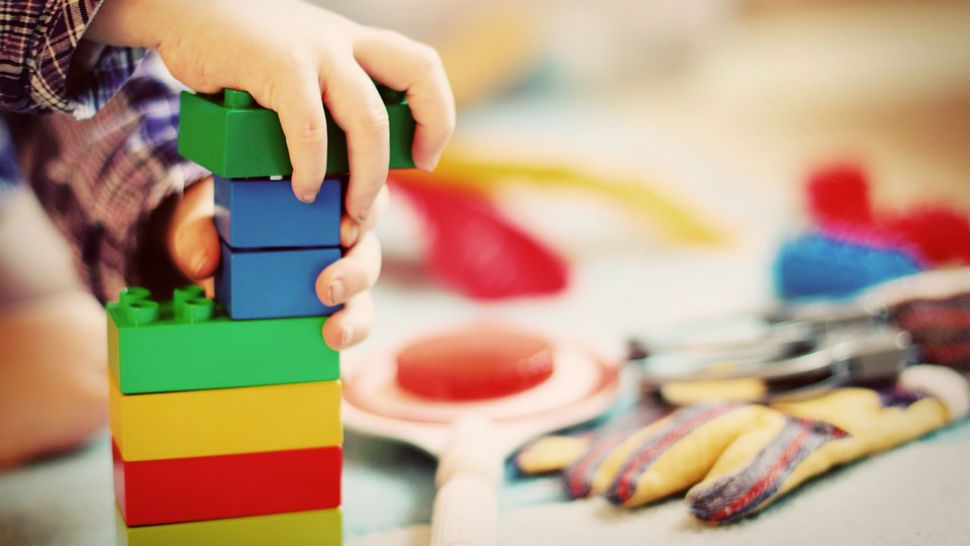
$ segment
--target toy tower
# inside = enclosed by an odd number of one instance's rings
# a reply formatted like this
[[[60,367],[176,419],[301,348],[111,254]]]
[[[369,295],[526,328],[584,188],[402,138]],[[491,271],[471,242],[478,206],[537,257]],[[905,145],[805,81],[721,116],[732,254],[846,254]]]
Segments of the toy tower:
[[[314,204],[301,203],[293,196],[288,178],[292,171],[277,114],[259,106],[245,92],[226,90],[216,97],[182,93],[178,151],[215,174],[216,222],[222,244],[222,261],[216,279],[216,300],[208,299],[198,286],[177,289],[167,302],[141,288],[129,287],[107,306],[109,327],[110,409],[119,544],[146,545],[218,546],[325,545],[341,544],[341,444],[339,356],[322,341],[322,327],[333,310],[319,302],[314,289],[316,275],[341,256],[339,230],[348,161],[345,136],[332,122],[328,124],[328,173]],[[390,117],[391,168],[410,168],[414,122],[402,93],[380,89]]]

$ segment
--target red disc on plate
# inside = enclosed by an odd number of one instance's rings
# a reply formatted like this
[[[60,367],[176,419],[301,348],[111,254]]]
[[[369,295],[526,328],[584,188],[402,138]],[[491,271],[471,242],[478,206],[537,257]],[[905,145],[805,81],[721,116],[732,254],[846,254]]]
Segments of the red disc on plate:
[[[507,396],[527,390],[545,381],[553,372],[553,352],[551,344],[543,338],[521,332],[490,327],[478,327],[424,339],[407,346],[396,355],[396,381],[401,388],[422,397],[445,401],[469,401]]]

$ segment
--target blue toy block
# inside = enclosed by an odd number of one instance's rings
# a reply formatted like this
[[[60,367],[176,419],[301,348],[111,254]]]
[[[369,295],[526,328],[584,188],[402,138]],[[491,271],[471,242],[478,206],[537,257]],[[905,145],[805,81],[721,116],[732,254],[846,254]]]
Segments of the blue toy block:
[[[325,306],[317,296],[315,290],[316,277],[329,265],[341,258],[341,248],[309,248],[270,250],[253,250],[235,249],[222,242],[221,266],[216,275],[216,299],[223,304],[232,320],[330,315],[340,308]]]
[[[215,220],[219,234],[228,245],[236,249],[340,246],[340,225],[342,209],[343,183],[342,178],[329,178],[325,180],[314,203],[308,204],[299,201],[292,193],[290,180],[248,179],[228,179],[215,176]]]

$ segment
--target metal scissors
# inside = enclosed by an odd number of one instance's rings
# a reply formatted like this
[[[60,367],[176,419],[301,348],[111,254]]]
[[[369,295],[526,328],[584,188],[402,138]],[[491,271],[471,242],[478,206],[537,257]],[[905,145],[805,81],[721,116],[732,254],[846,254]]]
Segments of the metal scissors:
[[[955,269],[915,275],[880,285],[851,300],[784,304],[765,312],[727,318],[728,321],[752,321],[761,326],[752,334],[719,338],[703,331],[671,343],[630,339],[628,359],[640,366],[642,388],[646,394],[663,396],[667,387],[687,385],[721,385],[744,380],[758,384],[757,395],[760,399],[774,400],[810,397],[847,385],[875,385],[893,382],[906,365],[927,361],[912,332],[896,319],[897,311],[911,301],[952,301],[960,313],[970,313],[970,269]]]

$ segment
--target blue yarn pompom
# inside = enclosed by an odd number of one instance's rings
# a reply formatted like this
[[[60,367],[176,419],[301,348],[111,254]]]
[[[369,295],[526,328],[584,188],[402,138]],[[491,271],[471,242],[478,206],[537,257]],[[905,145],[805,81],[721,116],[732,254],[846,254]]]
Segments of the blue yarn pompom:
[[[922,270],[914,258],[904,252],[893,249],[884,249],[840,241],[820,234],[811,233],[787,242],[781,247],[774,265],[774,272],[776,291],[781,298],[787,299],[850,296],[870,286],[892,279],[916,273]]]

